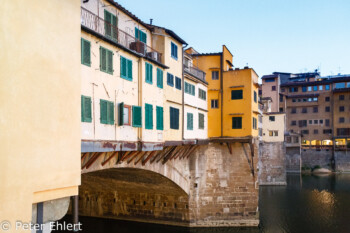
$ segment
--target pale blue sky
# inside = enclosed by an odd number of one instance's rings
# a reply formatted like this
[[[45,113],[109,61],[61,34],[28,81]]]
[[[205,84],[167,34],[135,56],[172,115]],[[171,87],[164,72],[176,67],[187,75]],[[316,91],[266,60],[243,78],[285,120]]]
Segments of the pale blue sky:
[[[340,73],[345,74],[350,74],[350,0],[146,0],[118,0],[118,2],[145,22],[149,23],[149,19],[153,18],[153,24],[171,29],[199,52],[220,52],[222,44],[226,45],[234,55],[233,63],[235,67],[244,67],[247,63],[256,70],[260,77],[275,71],[286,72],[298,72],[313,71],[319,67],[323,76]]]

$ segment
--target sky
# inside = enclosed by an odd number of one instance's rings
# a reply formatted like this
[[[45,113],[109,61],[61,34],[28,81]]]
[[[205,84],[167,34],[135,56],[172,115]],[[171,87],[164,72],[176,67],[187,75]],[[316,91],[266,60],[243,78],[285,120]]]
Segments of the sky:
[[[313,72],[316,68],[320,71],[322,76],[341,74],[350,74],[350,0],[146,0],[116,0],[123,6],[148,24],[151,17],[154,25],[165,27],[172,30],[189,44],[188,47],[194,47],[199,53],[214,52],[220,52],[224,43],[234,56],[233,61],[234,66],[241,68],[247,65],[255,70],[260,77],[266,74],[270,74],[275,71],[295,73],[304,72]]]

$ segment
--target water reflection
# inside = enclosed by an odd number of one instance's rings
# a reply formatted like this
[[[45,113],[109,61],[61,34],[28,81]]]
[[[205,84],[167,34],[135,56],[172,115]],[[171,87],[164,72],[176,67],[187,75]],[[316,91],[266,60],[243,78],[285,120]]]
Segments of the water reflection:
[[[318,176],[307,175],[309,176],[291,175],[287,176],[287,186],[268,186],[260,187],[260,228],[250,229],[228,228],[199,228],[191,229],[180,227],[174,227],[151,224],[129,222],[104,219],[88,218],[81,218],[84,233],[112,233],[116,232],[121,233],[181,233],[189,232],[202,233],[222,232],[253,233],[350,233],[350,174],[342,174],[338,175]]]

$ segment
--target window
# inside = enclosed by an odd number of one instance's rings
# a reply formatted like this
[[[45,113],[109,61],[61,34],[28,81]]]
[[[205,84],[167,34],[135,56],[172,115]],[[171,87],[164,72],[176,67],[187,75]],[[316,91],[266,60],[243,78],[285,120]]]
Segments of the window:
[[[350,136],[350,128],[337,128],[337,136]]]
[[[307,108],[302,108],[302,113],[307,113]]]
[[[185,82],[185,93],[195,96],[195,86],[189,83]]]
[[[318,97],[314,97],[313,100],[315,102],[319,101],[318,100]]]
[[[101,46],[100,49],[100,70],[107,73],[112,74],[113,74],[113,52]]]
[[[198,115],[198,120],[199,124],[198,128],[200,129],[204,129],[204,114],[200,113]]]
[[[168,73],[167,74],[167,84],[170,86],[174,86],[174,76],[172,74]]]
[[[316,113],[318,112],[318,107],[313,107],[313,112]]]
[[[269,131],[269,136],[273,137],[274,136],[278,136],[278,131]]]
[[[317,91],[318,90],[318,86],[313,86],[313,91]]]
[[[314,134],[318,134],[318,129],[314,129],[314,133],[313,131]]]
[[[345,83],[335,83],[335,87],[334,88],[336,89],[345,88]]]
[[[262,94],[262,90],[260,88],[258,92],[261,97]]]
[[[279,108],[279,112],[283,112],[283,108]]]
[[[139,29],[140,28],[135,27],[135,38],[142,42],[146,44],[147,42],[147,34]]]
[[[147,62],[145,64],[145,69],[146,83],[152,84],[153,82],[153,65]]]
[[[81,95],[81,121],[84,122],[92,122],[91,104],[91,97]]]
[[[217,109],[218,107],[218,100],[217,99],[213,99],[212,101],[211,99],[211,108],[213,109]]]
[[[307,120],[300,120],[298,121],[299,127],[306,127],[307,125]]]
[[[285,88],[281,88],[281,92],[285,92]]]
[[[193,130],[193,114],[191,113],[187,113],[187,130]]]
[[[325,121],[325,126],[330,126],[330,121],[331,120],[327,119]]]
[[[298,87],[290,87],[289,90],[291,92],[298,92]]]
[[[296,102],[296,99],[294,98],[293,97],[292,102]]]
[[[256,131],[257,127],[257,120],[254,116],[252,120],[253,120],[253,129],[255,129]]]
[[[302,87],[302,92],[307,92],[307,87],[305,86]]]
[[[321,84],[319,87],[320,92],[321,91],[323,90],[323,86]]]
[[[321,118],[319,121],[320,124],[323,124],[323,120]]]
[[[212,80],[218,80],[219,78],[219,71],[212,71]]]
[[[258,92],[254,91],[254,102],[257,103],[257,93]]]
[[[345,111],[345,107],[343,106],[339,106],[339,112],[344,112]]]
[[[159,130],[163,130],[164,128],[164,124],[163,115],[164,115],[163,111],[163,107],[157,106],[156,107],[156,121],[157,119],[156,125],[156,129]]]
[[[198,92],[199,94],[199,98],[203,100],[206,100],[206,91],[203,90],[199,88]]]
[[[231,99],[234,100],[239,99],[243,99],[243,90],[232,90],[231,93]]]
[[[296,109],[297,108],[292,108],[291,111],[292,114],[295,114],[297,112]]]
[[[270,122],[274,122],[275,120],[275,116],[269,116],[269,120]]]
[[[171,43],[171,57],[177,60],[178,56],[178,46],[172,42]]]
[[[302,130],[301,133],[304,134],[309,134],[309,130]]]
[[[81,64],[88,65],[86,66],[91,66],[91,45],[90,41],[86,40],[82,38],[81,39]]]
[[[282,102],[283,102],[283,95],[280,95],[279,97],[279,101]]]
[[[312,87],[310,86],[308,86],[308,91],[312,91]]]
[[[325,85],[325,90],[330,90],[330,85]]]
[[[242,129],[242,117],[232,117],[232,129]]]
[[[175,85],[176,89],[177,89],[181,90],[181,78],[177,77],[175,77]]]
[[[325,112],[330,112],[330,106],[326,106],[325,108]]]
[[[309,120],[309,123],[307,124],[311,125],[312,124],[312,120]]]
[[[314,120],[314,124],[318,124],[318,120]]]
[[[120,57],[120,67],[121,65],[120,72],[120,77],[131,81],[132,79],[132,61],[121,56]]]
[[[170,128],[173,129],[177,129],[178,131],[179,127],[179,109],[171,107],[170,108]]]
[[[100,123],[103,124],[108,124],[113,125],[114,123],[114,103],[110,101],[100,99]]]
[[[325,97],[325,101],[328,102],[330,101],[330,97]]]
[[[332,133],[332,129],[324,129],[323,132],[325,134],[331,134]]]
[[[162,70],[158,68],[157,69],[157,87],[162,88],[163,88],[163,70]]]
[[[133,106],[132,110],[133,112],[132,117],[133,121],[133,125],[134,127],[138,127],[141,128],[142,126],[142,108],[139,106]]]
[[[153,106],[151,104],[147,104],[146,102],[145,107],[145,129],[153,129]]]
[[[291,126],[296,126],[296,121],[291,121]]]
[[[344,117],[340,117],[339,119],[339,123],[344,123],[345,122],[345,118]]]
[[[344,95],[339,95],[339,100],[344,100],[344,98],[345,100]]]
[[[271,88],[273,88],[270,90],[275,91],[276,91],[276,86],[272,86]]]
[[[125,125],[131,125],[131,106],[127,105],[124,105],[124,103],[120,103],[118,106],[118,123],[120,126]]]
[[[265,78],[265,80],[264,78],[265,82],[275,82],[275,78]]]
[[[116,16],[105,10],[104,11],[104,18],[105,24],[104,22],[105,32],[105,36],[106,36],[112,39],[117,39],[117,20]]]

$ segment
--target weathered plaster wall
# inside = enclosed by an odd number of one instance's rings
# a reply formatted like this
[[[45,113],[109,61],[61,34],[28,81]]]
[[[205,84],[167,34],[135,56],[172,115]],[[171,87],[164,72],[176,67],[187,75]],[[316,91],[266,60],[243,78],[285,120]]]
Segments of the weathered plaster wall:
[[[295,172],[299,173],[301,170],[301,160],[300,147],[286,147],[286,171],[289,172]]]
[[[260,152],[259,155],[259,185],[286,185],[286,165],[285,148],[283,142],[262,142],[259,147]]]

